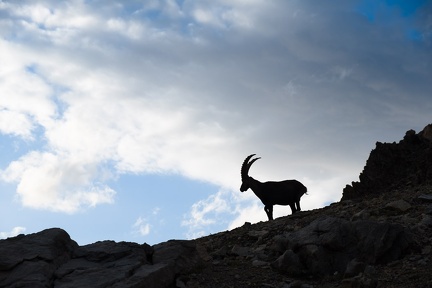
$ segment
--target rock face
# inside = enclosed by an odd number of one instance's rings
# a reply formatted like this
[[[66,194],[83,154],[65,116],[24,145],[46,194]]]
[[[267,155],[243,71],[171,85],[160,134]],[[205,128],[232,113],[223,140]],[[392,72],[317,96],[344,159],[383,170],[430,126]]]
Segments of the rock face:
[[[358,181],[344,189],[342,201],[319,209],[299,212],[293,215],[255,224],[246,223],[242,227],[190,241],[182,240],[173,240],[152,246],[127,242],[102,241],[79,247],[65,231],[57,228],[49,229],[33,234],[0,240],[0,287],[175,287],[184,288],[207,287],[271,287],[278,288],[305,287],[432,287],[432,125],[428,125],[421,133],[409,131],[400,143],[386,144],[379,143],[372,152]]]
[[[152,247],[146,244],[140,245],[136,243],[107,241],[103,241],[83,246],[78,246],[75,241],[71,240],[68,234],[61,229],[54,228],[25,236],[19,236],[0,241],[0,287],[171,287],[175,282],[176,275],[188,272],[202,264],[203,260],[194,241],[170,241],[156,245]]]
[[[284,239],[278,239],[286,243],[285,252],[273,264],[274,268],[296,275],[328,275],[336,272],[345,273],[350,262],[355,261],[366,264],[385,264],[398,259],[408,251],[413,242],[410,232],[401,226],[387,223],[378,223],[370,220],[350,221],[339,218],[329,217],[324,217],[316,220],[304,228],[295,232],[286,235]]]
[[[38,233],[25,236],[19,236],[0,241],[0,287],[51,287],[54,279],[54,272],[62,265],[71,259],[73,252],[78,246],[69,236],[66,232],[60,229],[49,229]]]
[[[352,182],[352,185],[347,185],[343,191],[342,201],[347,200],[366,197],[373,197],[383,193],[389,192],[399,187],[413,186],[432,184],[432,124],[428,124],[420,133],[416,134],[414,130],[407,131],[405,137],[398,143],[383,143],[377,142],[376,147],[370,154],[363,171],[359,177],[361,182]]]

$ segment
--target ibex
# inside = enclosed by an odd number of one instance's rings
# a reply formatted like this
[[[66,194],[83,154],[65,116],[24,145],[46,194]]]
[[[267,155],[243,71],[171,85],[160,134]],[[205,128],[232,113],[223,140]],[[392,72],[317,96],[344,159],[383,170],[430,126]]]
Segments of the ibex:
[[[289,205],[293,214],[296,212],[301,210],[300,205],[300,197],[307,192],[307,188],[303,184],[296,180],[286,180],[278,182],[271,181],[263,183],[249,176],[248,173],[251,166],[256,160],[260,159],[260,157],[252,159],[249,163],[249,160],[256,154],[251,154],[244,161],[241,168],[241,172],[242,184],[239,191],[244,192],[250,188],[261,201],[265,205],[264,209],[270,221],[273,220],[273,205]]]

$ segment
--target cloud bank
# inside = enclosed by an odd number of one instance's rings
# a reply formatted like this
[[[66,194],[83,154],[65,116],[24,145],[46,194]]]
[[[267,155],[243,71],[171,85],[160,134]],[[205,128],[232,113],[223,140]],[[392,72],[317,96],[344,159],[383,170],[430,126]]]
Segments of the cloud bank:
[[[170,173],[213,184],[227,193],[213,195],[194,204],[182,224],[192,227],[193,236],[203,232],[199,227],[214,223],[205,215],[232,214],[239,216],[231,226],[239,224],[258,207],[253,195],[238,194],[240,164],[247,155],[257,152],[262,158],[250,172],[261,180],[296,178],[305,183],[311,192],[304,206],[309,209],[340,199],[342,187],[357,175],[374,141],[398,138],[403,131],[430,123],[431,59],[431,14],[428,6],[419,5],[407,15],[401,15],[398,5],[385,8],[388,13],[383,17],[379,6],[373,11],[365,10],[354,1],[338,1],[330,6],[318,5],[311,1],[147,1],[143,4],[130,1],[103,3],[96,1],[47,1],[0,1],[0,133],[32,145],[20,157],[2,165],[1,180],[17,184],[16,194],[24,207],[71,213],[101,204],[114,203],[117,192],[107,184],[126,174]],[[144,234],[150,233],[150,225],[138,220],[135,226]]]

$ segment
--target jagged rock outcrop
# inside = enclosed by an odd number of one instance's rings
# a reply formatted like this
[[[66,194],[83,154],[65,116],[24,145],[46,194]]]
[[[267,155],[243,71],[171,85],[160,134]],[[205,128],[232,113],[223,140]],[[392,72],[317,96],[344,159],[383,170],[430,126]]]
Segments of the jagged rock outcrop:
[[[22,235],[4,240],[0,240],[0,287],[94,287],[173,287],[177,275],[185,273],[202,265],[204,253],[198,249],[195,241],[173,240],[156,245],[152,247],[148,245],[126,242],[103,241],[83,246],[78,246],[63,229],[53,228],[24,236]]]
[[[367,197],[375,197],[382,193],[388,193],[398,188],[407,186],[412,187],[419,185],[432,184],[432,124],[428,124],[420,133],[416,134],[414,130],[407,131],[405,137],[398,143],[376,143],[376,148],[372,150],[363,171],[359,177],[360,182],[354,182],[350,185],[347,185],[343,191],[342,201]]]
[[[38,233],[27,235],[22,235],[4,240],[0,240],[0,287],[51,287],[54,279],[54,272],[62,265],[71,259],[74,251],[78,246],[76,242],[70,239],[70,236],[64,231],[60,229],[48,229]]]

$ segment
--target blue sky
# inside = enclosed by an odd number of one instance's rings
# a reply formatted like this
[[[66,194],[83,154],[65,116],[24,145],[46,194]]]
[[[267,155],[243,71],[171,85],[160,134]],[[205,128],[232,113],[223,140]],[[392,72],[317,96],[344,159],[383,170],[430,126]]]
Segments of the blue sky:
[[[298,179],[308,187],[309,195],[302,197],[302,209],[307,210],[322,207],[340,199],[345,185],[357,179],[376,141],[391,142],[400,140],[408,129],[420,130],[431,122],[432,52],[432,3],[428,1],[340,1],[319,5],[312,1],[225,0],[181,1],[79,1],[30,0],[0,2],[0,239],[53,227],[62,227],[81,245],[101,240],[145,242],[153,244],[172,239],[188,239],[237,227],[246,221],[253,222],[267,220],[262,205],[251,191],[240,193],[240,166],[245,156],[255,153],[262,157],[251,169],[250,174],[259,180]],[[291,213],[289,207],[276,207],[276,217]]]

